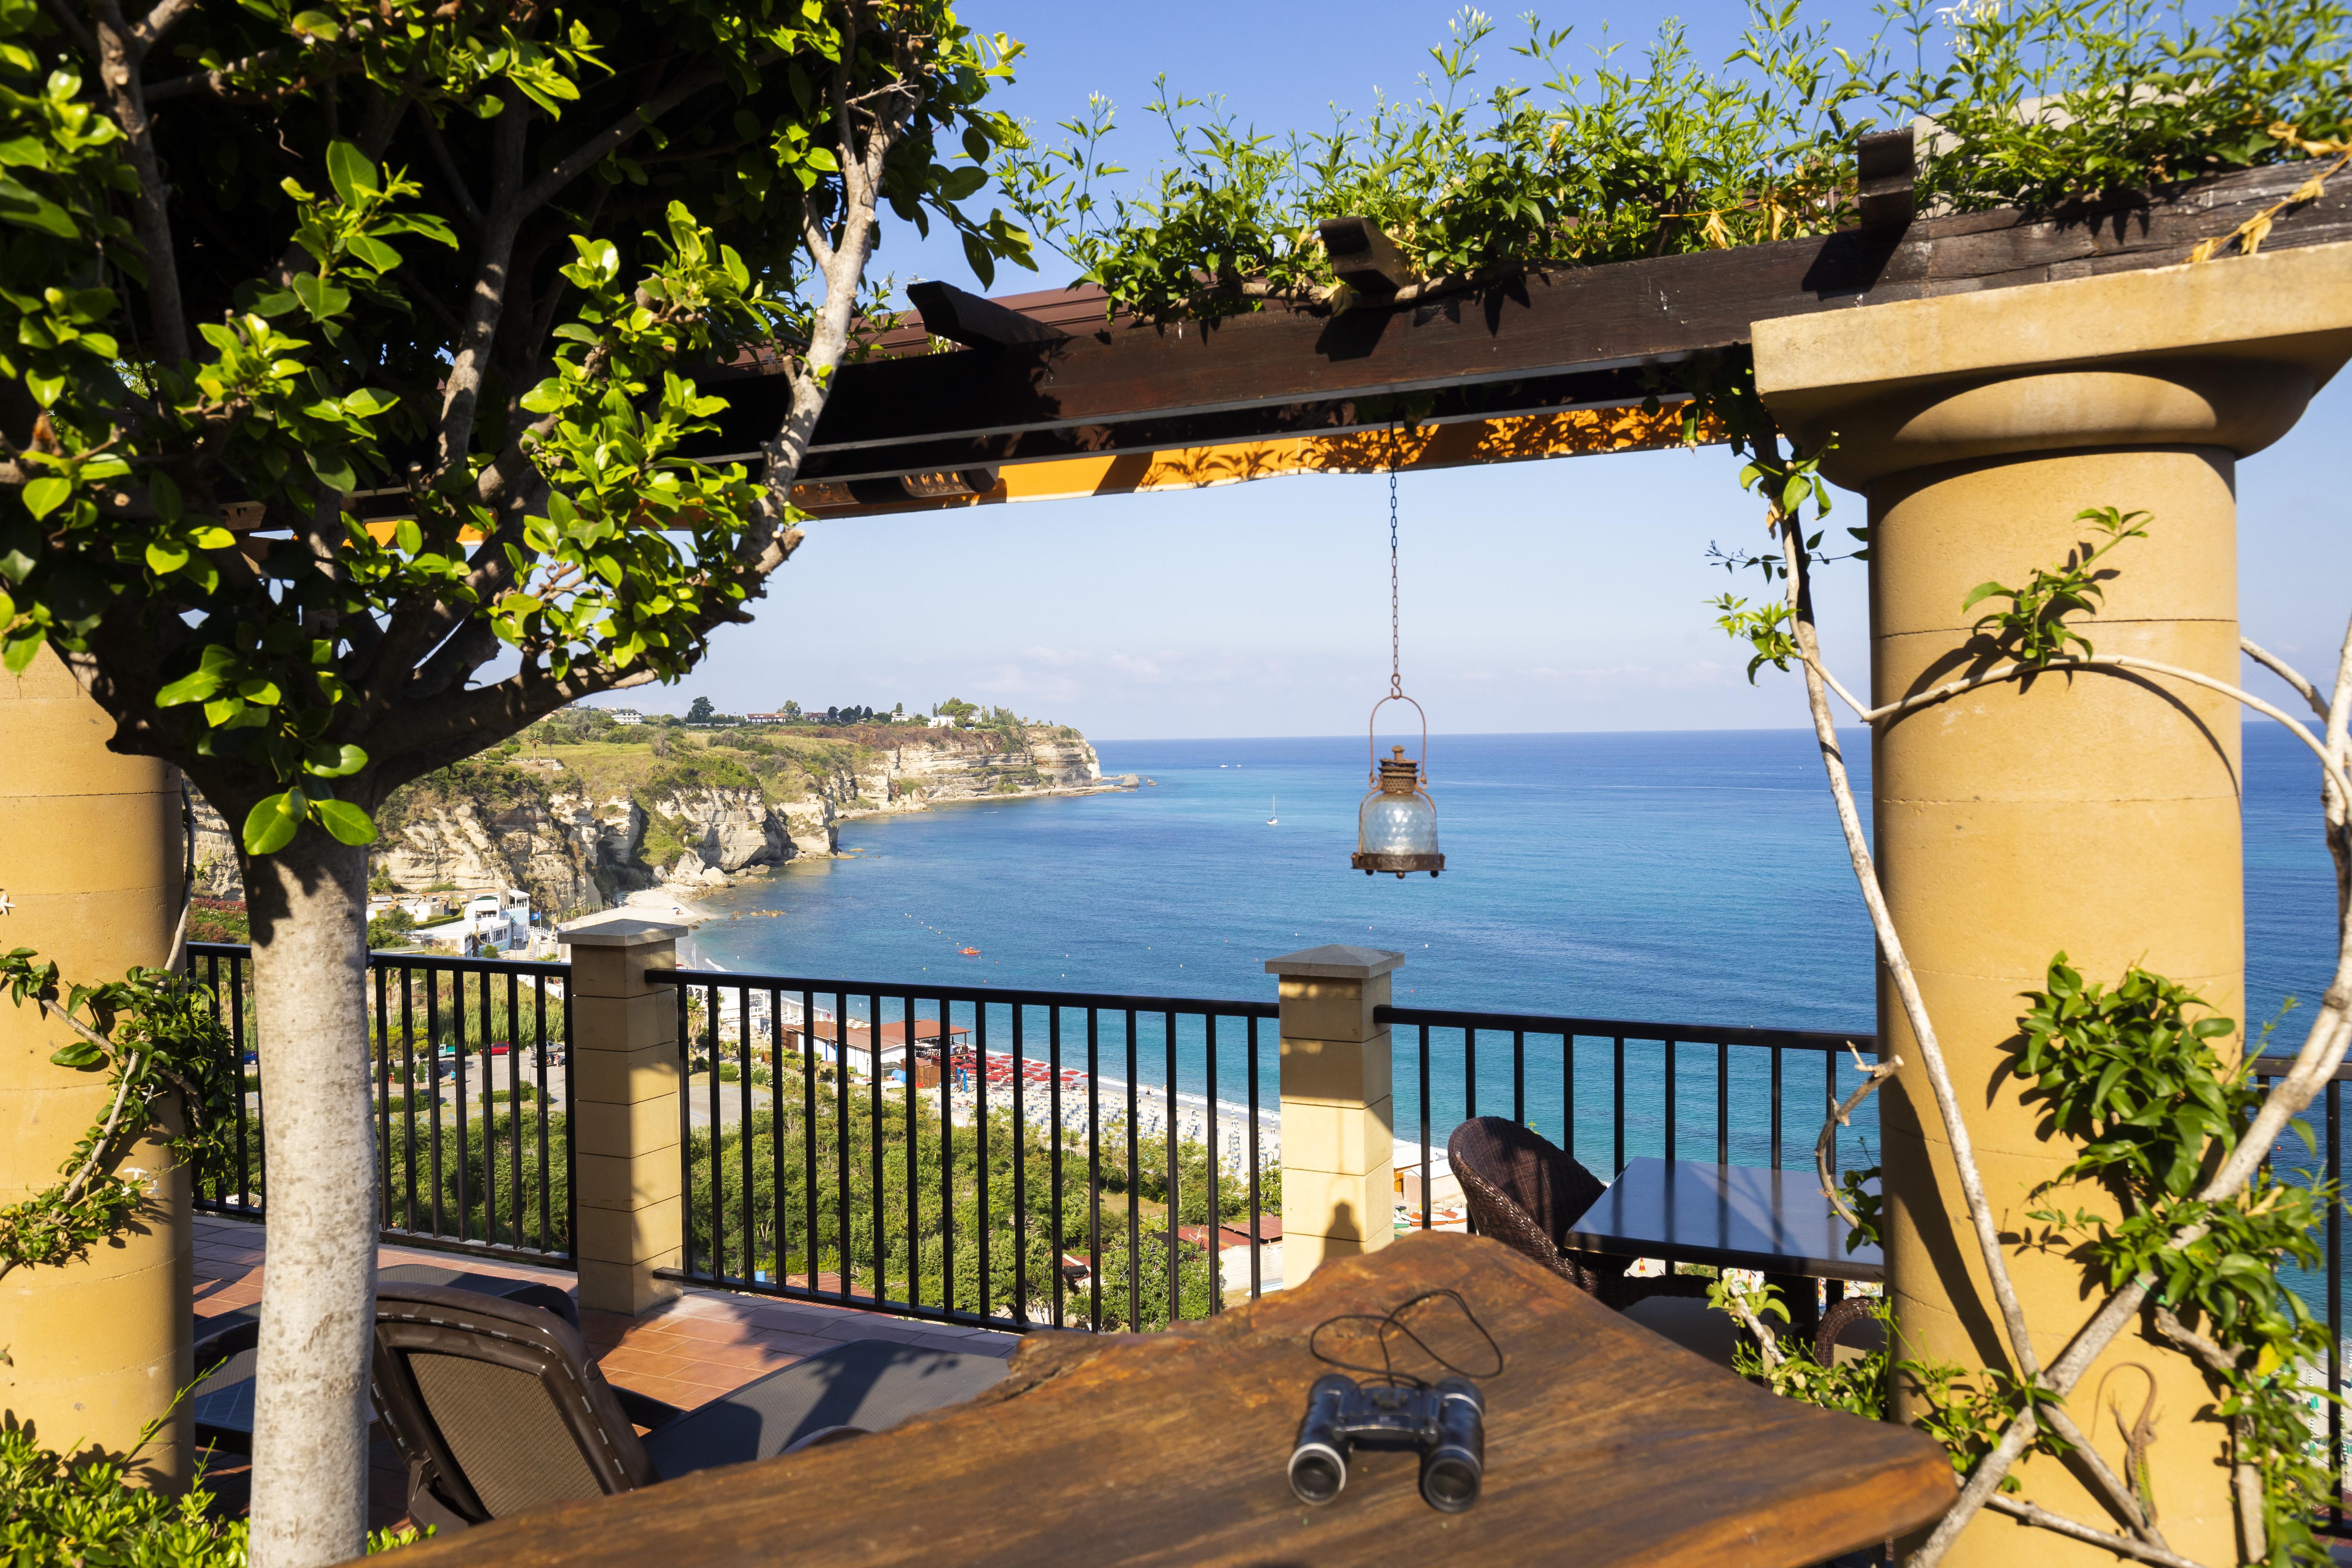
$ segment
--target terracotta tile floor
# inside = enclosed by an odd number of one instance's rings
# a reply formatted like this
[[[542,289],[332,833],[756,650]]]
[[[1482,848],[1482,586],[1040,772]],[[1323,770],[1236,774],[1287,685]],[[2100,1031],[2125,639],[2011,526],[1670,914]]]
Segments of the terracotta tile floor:
[[[850,1340],[880,1338],[945,1350],[1009,1357],[1020,1340],[1016,1334],[940,1325],[853,1310],[691,1289],[656,1312],[638,1320],[593,1310],[581,1312],[583,1336],[610,1380],[683,1408],[692,1408],[804,1357]],[[263,1275],[263,1226],[201,1215],[194,1217],[194,1311],[200,1319],[258,1303]],[[422,1263],[543,1282],[576,1294],[576,1278],[567,1272],[439,1251],[387,1246],[379,1249],[379,1266]],[[406,1475],[387,1440],[378,1439],[371,1450],[371,1528],[396,1525],[405,1518]],[[243,1466],[224,1462],[212,1468],[224,1501],[234,1503]]]

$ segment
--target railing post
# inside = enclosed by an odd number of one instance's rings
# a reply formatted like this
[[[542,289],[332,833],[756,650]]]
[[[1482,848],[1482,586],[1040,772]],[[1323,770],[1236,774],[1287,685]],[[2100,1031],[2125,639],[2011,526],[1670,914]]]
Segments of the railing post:
[[[680,1086],[675,987],[647,981],[646,971],[674,967],[680,927],[625,919],[575,928],[562,934],[571,949],[570,1012],[574,1103],[568,1110],[575,1168],[572,1206],[581,1307],[635,1317],[679,1293],[677,1284],[654,1278],[654,1269],[678,1265],[682,1241],[683,1209],[679,1112]]]
[[[1284,1286],[1296,1287],[1328,1258],[1352,1256],[1384,1247],[1393,1237],[1393,1110],[1389,1029],[1374,1022],[1374,1009],[1391,1000],[1390,973],[1404,962],[1402,953],[1333,944],[1268,960],[1265,967],[1279,980],[1280,1076]]]

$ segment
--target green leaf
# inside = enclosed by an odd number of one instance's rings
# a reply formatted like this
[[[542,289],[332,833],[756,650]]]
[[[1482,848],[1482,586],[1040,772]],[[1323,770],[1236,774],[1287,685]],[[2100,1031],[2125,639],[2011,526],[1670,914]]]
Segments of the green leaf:
[[[304,456],[311,469],[322,484],[334,490],[347,492],[356,489],[358,482],[347,455],[340,450],[327,451],[305,449]]]
[[[311,803],[310,811],[335,838],[347,845],[362,845],[373,842],[378,836],[378,830],[367,814],[351,802],[324,798]]]
[[[165,685],[157,694],[154,700],[157,707],[170,707],[207,700],[218,689],[219,680],[210,669],[200,669]]]
[[[43,518],[66,500],[71,492],[70,481],[60,476],[49,475],[33,480],[25,486],[22,496],[26,510],[36,519]]]
[[[62,375],[44,376],[35,373],[28,373],[25,378],[26,386],[39,405],[45,409],[52,406],[64,389],[66,378]]]
[[[8,634],[0,643],[0,664],[11,674],[20,674],[28,668],[46,640],[46,631],[37,625],[26,625]]]
[[[330,177],[340,199],[345,206],[359,206],[368,197],[381,194],[375,165],[351,142],[339,139],[329,143],[326,159]]]
[[[564,407],[568,401],[564,382],[559,377],[550,377],[540,383],[520,399],[520,406],[526,411],[537,414],[551,413]]]
[[[102,1047],[90,1041],[78,1039],[53,1052],[49,1058],[52,1065],[72,1068],[84,1068],[103,1065],[108,1056]]]
[[[369,235],[362,233],[349,236],[344,243],[347,253],[362,261],[377,273],[388,272],[399,267],[403,259],[397,250]]]
[[[984,287],[992,282],[994,259],[984,244],[975,236],[967,234],[962,237],[963,248],[968,261]]]
[[[289,844],[309,814],[310,803],[301,790],[294,789],[264,798],[253,807],[245,821],[242,837],[247,852],[253,857],[276,853]]]
[[[1963,612],[1987,598],[1998,595],[2008,595],[2011,592],[2003,585],[1997,582],[1986,582],[1972,589],[1964,599],[1961,607]]]
[[[320,746],[312,748],[306,755],[305,771],[316,776],[326,777],[343,777],[357,772],[367,764],[368,754],[356,744],[343,743],[339,747]]]

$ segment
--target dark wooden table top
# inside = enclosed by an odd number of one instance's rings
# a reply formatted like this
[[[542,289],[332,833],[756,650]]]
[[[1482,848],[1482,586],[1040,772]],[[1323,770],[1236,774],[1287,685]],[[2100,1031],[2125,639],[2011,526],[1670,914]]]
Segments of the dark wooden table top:
[[[1884,1279],[1883,1253],[1875,1244],[1845,1251],[1848,1226],[1822,1194],[1814,1173],[1643,1158],[1631,1162],[1601,1199],[1571,1226],[1564,1246],[1618,1256],[1664,1258],[1671,1261],[1716,1264],[1815,1278],[1874,1281]]]
[[[601,1568],[697,1568],[724,1564],[1034,1564],[1045,1563],[1282,1564],[1437,1562],[1801,1568],[1938,1518],[1956,1495],[1945,1453],[1920,1433],[1777,1398],[1631,1323],[1499,1242],[1423,1232],[1367,1257],[1326,1264],[1300,1287],[1157,1336],[1036,1333],[1014,1355],[1007,1380],[983,1397],[877,1435],[743,1467],[698,1473],[623,1496],[550,1506],[402,1552],[403,1568],[519,1568],[594,1563]],[[1360,1453],[1339,1500],[1318,1510],[1289,1491],[1285,1469],[1310,1384],[1324,1369],[1307,1350],[1314,1326],[1337,1313],[1383,1310],[1435,1286],[1460,1289],[1507,1354],[1504,1373],[1486,1380],[1486,1483],[1472,1511],[1444,1516],[1421,1500],[1412,1453]],[[1436,1349],[1468,1366],[1482,1346],[1441,1306],[1425,1320]],[[1400,1369],[1436,1375],[1430,1364],[1400,1358]]]

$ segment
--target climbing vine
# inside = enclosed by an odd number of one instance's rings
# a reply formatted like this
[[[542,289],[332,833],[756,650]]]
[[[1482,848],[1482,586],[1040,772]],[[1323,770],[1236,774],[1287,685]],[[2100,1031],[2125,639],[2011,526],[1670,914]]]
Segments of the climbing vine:
[[[2204,19],[2138,0],[2030,0],[2000,5],[1891,0],[1865,33],[1811,19],[1797,4],[1753,4],[1738,44],[1712,63],[1673,20],[1644,48],[1523,17],[1524,32],[1498,40],[1496,20],[1473,8],[1459,13],[1413,92],[1336,116],[1327,132],[1279,136],[1259,132],[1222,98],[1180,94],[1162,78],[1145,113],[1162,123],[1172,155],[1138,184],[1117,158],[1117,108],[1098,96],[1048,138],[1027,127],[992,163],[1018,214],[1125,310],[1153,317],[1225,313],[1276,300],[1347,304],[1317,230],[1323,219],[1362,216],[1389,236],[1415,276],[1400,297],[1490,284],[1536,267],[1589,265],[1832,233],[1856,223],[1854,140],[1866,132],[1934,123],[1919,150],[1918,200],[1948,211],[2041,206],[2344,149],[2352,132],[2352,9],[2339,0],[2242,0]],[[1501,43],[1511,77],[1495,82],[1481,52]]]
[[[59,1167],[60,1183],[0,1211],[0,1274],[21,1265],[55,1265],[75,1258],[116,1235],[151,1194],[155,1173],[121,1163],[131,1148],[157,1127],[169,1126],[162,1103],[176,1098],[180,1126],[165,1141],[173,1160],[198,1164],[218,1153],[218,1140],[234,1123],[236,1069],[224,1027],[214,1016],[212,993],[191,978],[170,971],[133,967],[121,983],[64,986],[56,963],[40,962],[34,949],[18,948],[0,956],[0,981],[17,1007],[29,1004],[61,1021],[78,1037],[48,1058],[55,1066],[104,1074],[110,1092],[106,1114],[83,1132]]]

